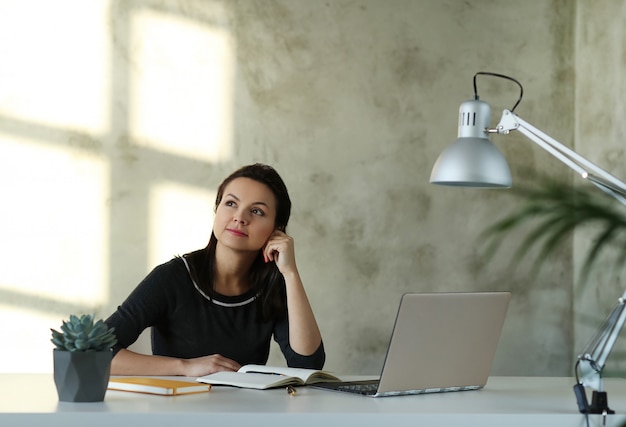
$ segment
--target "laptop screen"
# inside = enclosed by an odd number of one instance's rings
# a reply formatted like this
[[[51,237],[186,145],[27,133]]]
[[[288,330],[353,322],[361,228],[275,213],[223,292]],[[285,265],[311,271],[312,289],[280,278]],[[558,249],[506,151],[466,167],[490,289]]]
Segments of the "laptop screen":
[[[408,293],[402,297],[380,380],[379,393],[415,390],[446,391],[438,389],[479,388],[486,384],[496,351],[511,296],[510,292],[469,292],[467,293]]]

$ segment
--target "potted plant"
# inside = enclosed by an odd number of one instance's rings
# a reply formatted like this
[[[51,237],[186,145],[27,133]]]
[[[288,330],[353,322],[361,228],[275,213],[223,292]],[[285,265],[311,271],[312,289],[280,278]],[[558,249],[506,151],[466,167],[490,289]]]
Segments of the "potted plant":
[[[95,322],[93,315],[83,315],[79,317],[71,314],[69,321],[63,321],[60,332],[51,328],[52,336],[51,342],[56,346],[53,351],[54,373],[54,379],[60,401],[77,402],[95,402],[104,400],[110,374],[110,366],[112,358],[112,348],[117,341],[113,328],[109,328],[102,319]]]

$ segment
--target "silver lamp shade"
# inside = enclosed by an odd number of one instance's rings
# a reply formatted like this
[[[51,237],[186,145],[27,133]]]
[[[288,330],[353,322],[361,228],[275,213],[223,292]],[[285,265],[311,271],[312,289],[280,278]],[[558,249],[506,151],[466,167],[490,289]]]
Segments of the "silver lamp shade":
[[[481,188],[509,188],[512,184],[512,179],[509,167],[503,155],[488,138],[487,130],[490,123],[490,108],[488,104],[476,99],[462,103],[459,112],[458,139],[441,154],[433,167],[430,178],[430,183],[442,185]]]

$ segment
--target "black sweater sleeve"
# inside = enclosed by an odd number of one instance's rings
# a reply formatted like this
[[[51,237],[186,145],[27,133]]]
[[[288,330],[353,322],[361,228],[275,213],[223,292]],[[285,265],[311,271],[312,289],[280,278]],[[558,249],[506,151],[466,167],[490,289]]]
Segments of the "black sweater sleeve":
[[[310,355],[302,355],[294,351],[291,347],[289,340],[289,325],[287,319],[285,319],[277,323],[274,330],[274,340],[278,343],[281,350],[289,367],[305,368],[312,369],[322,369],[325,362],[325,351],[322,341],[314,353]]]
[[[166,316],[172,296],[168,291],[168,282],[179,280],[169,263],[157,267],[145,277],[118,308],[106,321],[108,327],[114,327],[118,342],[113,349],[115,355],[121,349],[126,348],[135,342],[144,330],[154,325],[161,319]]]

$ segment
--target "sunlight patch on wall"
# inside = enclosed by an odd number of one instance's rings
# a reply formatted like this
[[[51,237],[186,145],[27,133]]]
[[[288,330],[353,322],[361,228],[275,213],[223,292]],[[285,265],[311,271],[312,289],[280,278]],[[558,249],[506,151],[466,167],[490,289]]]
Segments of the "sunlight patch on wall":
[[[148,261],[152,267],[172,259],[175,255],[180,255],[206,246],[209,240],[214,218],[213,207],[215,196],[215,192],[171,182],[166,182],[153,186],[150,195],[149,241],[150,239]]]
[[[234,42],[227,31],[212,27],[208,27],[183,18],[148,10],[142,10],[134,13],[131,19],[131,45],[133,49],[133,63],[131,67],[130,126],[133,138],[141,145],[181,156],[214,162],[230,158],[232,150],[232,124],[234,64]]]
[[[66,0],[62,2],[29,0],[0,3],[0,50],[2,57],[0,74],[0,115],[20,121],[34,122],[41,126],[68,127],[81,131],[100,133],[107,129],[110,98],[107,15],[108,0]]]
[[[0,182],[2,186],[3,207],[0,211],[0,259],[5,260],[0,271],[0,291],[13,296],[19,305],[20,296],[34,296],[44,305],[46,301],[76,305],[85,304],[86,309],[102,304],[107,299],[108,269],[108,211],[105,205],[108,194],[109,173],[105,161],[95,156],[46,146],[29,140],[0,135],[2,150],[3,166],[0,170]]]
[[[50,328],[59,329],[62,322],[67,316],[44,314],[37,310],[32,310],[25,308],[17,308],[9,304],[0,303],[0,324],[5,325],[0,331],[0,341],[4,343],[10,343],[9,347],[18,351],[3,351],[1,357],[0,372],[9,373],[52,373],[52,353],[54,346],[50,341],[51,335]],[[7,325],[19,325],[19,327],[7,327]]]

